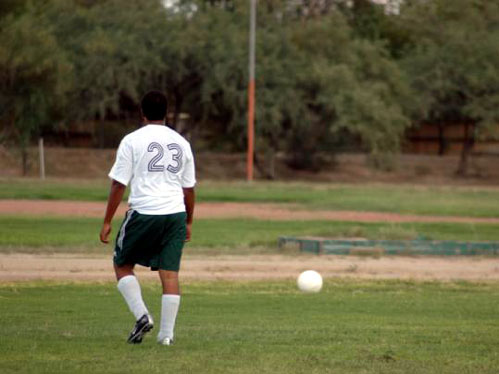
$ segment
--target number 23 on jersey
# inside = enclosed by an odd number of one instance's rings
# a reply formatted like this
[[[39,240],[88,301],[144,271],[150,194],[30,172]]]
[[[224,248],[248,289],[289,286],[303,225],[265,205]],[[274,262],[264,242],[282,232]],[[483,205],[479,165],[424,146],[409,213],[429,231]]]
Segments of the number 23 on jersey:
[[[148,164],[148,172],[164,172],[165,168],[163,161],[165,154],[164,149],[162,145],[156,142],[151,142],[148,147],[148,152],[154,153],[154,155]],[[167,149],[170,150],[169,154],[171,154],[171,162],[166,166],[166,170],[172,173],[176,174],[181,170],[182,164],[182,158],[183,154],[182,149],[179,145],[175,143],[167,144]]]

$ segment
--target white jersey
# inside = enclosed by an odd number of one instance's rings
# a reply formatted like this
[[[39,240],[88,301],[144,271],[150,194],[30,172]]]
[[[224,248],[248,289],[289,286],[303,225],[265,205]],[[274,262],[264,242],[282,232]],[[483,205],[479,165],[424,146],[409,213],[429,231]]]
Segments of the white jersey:
[[[173,214],[185,211],[184,198],[182,188],[193,188],[196,182],[194,160],[190,145],[179,133],[164,125],[155,125],[149,124],[129,134],[123,138],[117,152],[116,160],[110,172],[109,177],[126,186],[130,183],[130,193],[128,201],[130,208],[142,214],[155,215]]]

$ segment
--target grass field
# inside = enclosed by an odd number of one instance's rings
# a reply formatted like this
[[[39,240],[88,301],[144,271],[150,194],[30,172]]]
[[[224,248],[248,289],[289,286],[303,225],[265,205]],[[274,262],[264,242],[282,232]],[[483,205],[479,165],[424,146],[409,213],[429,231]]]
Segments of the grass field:
[[[202,202],[265,202],[297,204],[300,208],[316,209],[371,211],[406,213],[428,215],[448,215],[482,217],[499,217],[499,189],[454,187],[422,187],[387,185],[347,185],[257,182],[250,184],[239,182],[201,182],[197,189],[197,201]],[[51,180],[46,181],[17,179],[0,179],[0,199],[54,199],[65,200],[106,201],[110,182],[104,180],[91,181]]]
[[[373,281],[326,279],[323,292],[312,295],[299,294],[293,281],[272,281],[187,283],[184,287],[175,347],[161,347],[155,343],[154,334],[138,347],[124,343],[134,321],[113,283],[61,283],[47,282],[0,284],[0,316],[2,320],[2,337],[0,341],[0,373],[241,373],[360,373],[442,374],[449,373],[499,373],[499,302],[499,283]],[[499,190],[443,187],[436,188],[382,185],[353,186],[294,183],[209,183],[199,184],[197,201],[293,203],[300,209],[360,210],[418,214],[499,217]],[[499,225],[479,223],[367,223],[324,221],[267,221],[252,219],[201,219],[195,221],[190,253],[222,254],[275,253],[279,235],[346,237],[363,237],[377,239],[411,239],[422,236],[430,239],[476,241],[499,240]],[[47,252],[112,253],[111,245],[105,247],[97,241],[102,218],[14,216],[0,215],[0,252]],[[0,198],[89,200],[104,201],[107,196],[109,181],[56,181],[0,180]],[[144,282],[144,297],[157,321],[160,305],[159,284]],[[117,232],[122,217],[115,217],[113,237]]]
[[[267,221],[244,219],[203,219],[195,221],[192,241],[189,246],[195,248],[211,248],[209,252],[228,253],[245,253],[241,248],[261,246],[267,251],[275,251],[277,247],[277,238],[282,235],[290,235],[294,236],[305,235],[332,237],[365,237],[375,239],[413,239],[420,236],[437,240],[487,241],[499,240],[499,225],[491,224],[438,223],[405,223],[399,224],[314,221]],[[48,252],[102,252],[102,245],[97,241],[102,220],[95,218],[25,217],[0,216],[0,251]],[[118,232],[120,219],[115,219],[112,237]]]
[[[139,347],[125,344],[126,335],[134,322],[114,284],[63,284],[43,283],[0,285],[2,336],[0,340],[0,366],[2,373],[231,373],[439,373],[496,373],[499,366],[499,326],[497,322],[499,289],[498,284],[436,283],[327,281],[322,293],[310,295],[298,293],[292,282],[264,283],[193,283],[185,286],[177,327],[176,346],[160,347],[154,341],[156,329]],[[144,297],[156,319],[160,310],[159,286],[147,282],[143,288]]]

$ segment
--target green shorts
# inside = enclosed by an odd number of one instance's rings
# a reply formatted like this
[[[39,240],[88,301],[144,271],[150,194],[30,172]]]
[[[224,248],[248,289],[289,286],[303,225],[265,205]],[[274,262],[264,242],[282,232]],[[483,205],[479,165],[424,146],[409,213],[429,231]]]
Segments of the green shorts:
[[[140,214],[133,210],[129,210],[126,214],[125,218],[117,235],[113,261],[117,266],[128,264],[139,264],[151,268],[151,270],[156,270],[160,269],[174,271],[179,271],[181,257],[186,235],[186,213],[184,212],[166,215],[148,215]]]

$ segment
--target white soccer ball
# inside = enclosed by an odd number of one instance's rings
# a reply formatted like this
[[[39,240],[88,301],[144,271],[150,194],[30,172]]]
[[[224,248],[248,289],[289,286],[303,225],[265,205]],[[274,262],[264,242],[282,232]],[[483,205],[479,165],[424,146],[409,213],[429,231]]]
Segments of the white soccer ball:
[[[311,293],[319,292],[322,288],[323,282],[321,275],[317,272],[313,270],[309,270],[302,272],[299,276],[297,280],[297,285],[300,290],[304,292]]]

